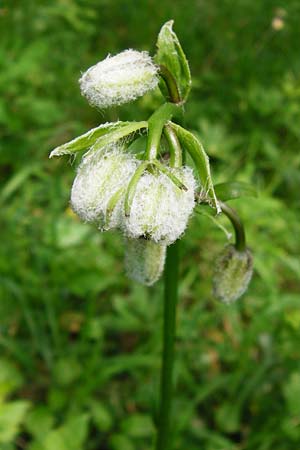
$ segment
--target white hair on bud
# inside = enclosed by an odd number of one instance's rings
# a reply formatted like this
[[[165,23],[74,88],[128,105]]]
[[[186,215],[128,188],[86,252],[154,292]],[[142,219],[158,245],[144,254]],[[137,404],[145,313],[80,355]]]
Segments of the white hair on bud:
[[[186,187],[186,191],[177,187],[169,177],[163,173],[155,174],[149,172],[145,172],[138,182],[131,208],[129,217],[125,218],[125,231],[126,235],[132,238],[146,237],[157,243],[161,244],[170,245],[175,241],[184,233],[190,216],[195,205],[194,195],[196,186],[196,182],[191,168],[186,167],[169,169]]]
[[[71,206],[75,213],[86,222],[95,222],[100,228],[109,229],[118,227],[120,223],[124,200],[124,192],[133,174],[137,167],[138,161],[130,155],[124,152],[121,147],[114,144],[98,151],[95,150],[86,154],[77,170],[77,174],[73,183],[71,194]],[[107,207],[110,200],[120,190],[120,195],[109,217],[107,217]]]
[[[166,252],[166,246],[158,244],[152,241],[142,238],[137,239],[126,239],[125,246],[126,250],[125,257],[125,264],[127,276],[131,279],[148,286],[153,285],[160,277],[163,271],[165,262]]]
[[[104,60],[89,68],[82,76],[79,81],[82,95],[86,97],[89,103],[94,106],[101,108],[105,108],[114,105],[118,105],[132,101],[158,86],[158,68],[154,63],[152,59],[147,52],[141,52],[130,49],[122,52],[113,57],[109,56]]]

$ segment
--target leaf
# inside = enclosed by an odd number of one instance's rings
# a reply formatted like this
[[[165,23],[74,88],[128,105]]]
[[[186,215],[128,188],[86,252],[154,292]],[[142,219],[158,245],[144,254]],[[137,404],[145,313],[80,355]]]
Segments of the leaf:
[[[112,428],[114,421],[114,420],[110,412],[104,404],[102,403],[97,399],[98,400],[92,400],[89,406],[91,413],[92,418],[99,431],[106,432],[107,432]]]
[[[190,132],[175,123],[171,123],[172,128],[174,129],[182,146],[187,150],[195,164],[202,184],[202,193],[209,197],[209,199],[212,204],[216,209],[219,214],[221,211],[215,192],[211,176],[209,160],[208,156],[199,140]]]
[[[18,432],[19,427],[25,416],[26,412],[30,405],[30,403],[26,401],[16,401],[8,403],[0,404],[0,443],[7,443],[11,441]]]
[[[13,392],[23,384],[23,378],[21,374],[13,364],[8,360],[4,358],[0,358],[0,403],[2,398],[9,394]]]
[[[71,418],[62,426],[46,434],[45,438],[41,443],[41,450],[82,450],[85,441],[88,433],[88,424],[89,418],[87,414],[82,414],[82,415]]]
[[[133,414],[125,419],[122,423],[121,427],[124,433],[129,436],[135,438],[142,438],[151,437],[154,432],[154,428],[153,423],[151,419],[148,415],[142,414]]]
[[[131,441],[127,436],[120,434],[114,434],[110,439],[110,448],[113,450],[134,450],[135,448]]]
[[[185,101],[191,88],[191,76],[188,62],[177,37],[172,28],[174,21],[170,20],[164,24],[159,33],[157,43],[157,52],[155,56],[155,59],[158,64],[163,65],[169,70],[176,80],[182,100]]]
[[[240,429],[240,410],[239,405],[233,404],[230,402],[226,402],[220,405],[216,411],[215,418],[220,430],[221,430],[227,433],[234,433]]]
[[[221,201],[225,201],[239,198],[245,196],[250,196],[257,197],[257,192],[255,188],[249,184],[244,182],[239,182],[228,182],[216,184],[214,187],[216,195]]]
[[[53,425],[55,420],[49,409],[45,406],[37,406],[26,415],[25,424],[26,430],[34,437],[39,439],[43,439],[46,434],[50,431]]]
[[[50,154],[49,158],[55,156],[59,156],[67,154],[71,154],[91,148],[92,146],[96,144],[98,149],[117,141],[141,129],[146,128],[148,125],[146,121],[136,122],[123,122],[119,121],[119,122],[108,123],[102,124],[98,127],[92,129],[80,136],[54,149]]]

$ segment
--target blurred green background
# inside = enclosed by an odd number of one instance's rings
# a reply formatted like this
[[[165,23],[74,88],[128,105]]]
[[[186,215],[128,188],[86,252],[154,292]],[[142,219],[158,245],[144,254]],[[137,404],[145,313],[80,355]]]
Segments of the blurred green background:
[[[214,300],[211,293],[211,280],[214,260],[223,247],[227,237],[207,217],[198,215],[193,218],[181,246],[181,274],[176,367],[177,393],[174,408],[174,450],[298,450],[300,446],[300,198],[299,194],[300,82],[300,0],[189,0],[12,0],[0,3],[0,184],[0,450],[151,450],[154,434],[153,417],[156,407],[161,347],[162,281],[149,290],[127,280],[124,275],[122,237],[113,233],[101,234],[92,227],[81,223],[69,210],[69,197],[75,166],[68,157],[48,160],[50,150],[105,120],[145,119],[162,100],[158,93],[150,94],[131,105],[103,113],[91,108],[80,94],[77,80],[81,72],[104,57],[127,48],[153,51],[157,34],[162,24],[171,18],[191,65],[193,89],[186,111],[186,124],[198,134],[210,156],[215,182],[235,180],[250,182],[259,189],[259,197],[232,201],[247,225],[248,242],[255,255],[255,275],[248,291],[238,303],[228,308]]]

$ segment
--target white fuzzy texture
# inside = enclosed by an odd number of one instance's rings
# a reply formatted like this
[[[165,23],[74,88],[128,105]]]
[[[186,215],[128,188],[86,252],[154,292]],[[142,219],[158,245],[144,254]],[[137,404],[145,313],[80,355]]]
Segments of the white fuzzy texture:
[[[104,60],[89,68],[82,76],[79,81],[82,95],[85,96],[91,105],[101,108],[105,108],[114,105],[118,105],[132,101],[143,95],[157,86],[158,82],[158,77],[157,75],[158,67],[154,64],[152,59],[147,52],[141,52],[129,49],[122,52],[113,57],[109,56]]]
[[[165,262],[166,252],[166,246],[157,244],[154,242],[141,238],[139,239],[126,239],[125,248],[126,248],[125,261],[126,272],[128,277],[142,284],[149,286],[154,284],[160,277],[163,271]]]
[[[117,228],[120,224],[123,208],[124,210],[124,198],[125,190],[133,174],[137,167],[138,162],[131,155],[127,154],[119,147],[115,145],[112,145],[99,151],[89,152],[83,159],[77,171],[77,174],[72,187],[71,196],[71,205],[73,210],[80,218],[86,222],[94,222],[102,229],[108,229]],[[119,198],[109,217],[107,217],[107,207],[112,196],[118,192],[120,191]]]
[[[213,279],[213,292],[216,297],[223,302],[229,304],[235,301],[242,296],[247,289],[253,273],[253,258],[249,249],[245,249],[244,251],[238,251],[233,244],[228,244],[223,250],[216,260]]]
[[[195,205],[194,195],[196,186],[196,182],[191,169],[187,167],[170,169],[175,176],[187,187],[187,192],[179,188],[171,181],[169,177],[162,173],[156,174],[145,172],[138,182],[129,217],[125,217],[125,234],[131,238],[138,238],[144,236],[159,244],[170,245],[175,241],[184,233],[190,216]]]

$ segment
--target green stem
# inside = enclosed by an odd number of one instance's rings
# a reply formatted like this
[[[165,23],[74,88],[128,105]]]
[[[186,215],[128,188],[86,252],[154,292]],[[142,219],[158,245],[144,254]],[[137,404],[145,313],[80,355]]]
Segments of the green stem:
[[[228,217],[231,222],[235,232],[235,247],[237,250],[242,252],[246,250],[246,243],[245,230],[242,222],[236,211],[225,203],[219,201],[219,204],[223,213]]]
[[[176,328],[176,308],[178,297],[178,278],[179,256],[179,240],[175,243],[168,247],[165,270],[164,310],[163,341],[163,348],[160,391],[160,401],[158,421],[158,432],[156,446],[156,450],[169,450],[171,441],[171,432],[170,428],[171,420],[171,413],[173,389],[173,371],[175,348],[174,349]]]
[[[129,217],[132,204],[136,191],[137,184],[147,167],[149,166],[150,162],[146,160],[139,166],[131,178],[126,191],[124,203],[125,215],[127,217]]]
[[[183,190],[186,191],[188,190],[186,186],[169,170],[162,164],[158,161],[157,160],[153,162],[153,165],[157,167],[159,171],[166,175],[178,188]]]
[[[172,127],[168,124],[166,124],[164,128],[164,134],[166,138],[169,147],[170,153],[170,166],[173,167],[181,167],[182,165],[182,149],[176,134]]]
[[[163,128],[164,126],[173,116],[178,117],[182,114],[182,110],[180,106],[179,106],[174,103],[165,103],[153,113],[148,122],[148,136],[146,150],[145,159],[151,161],[156,160],[159,149]]]

